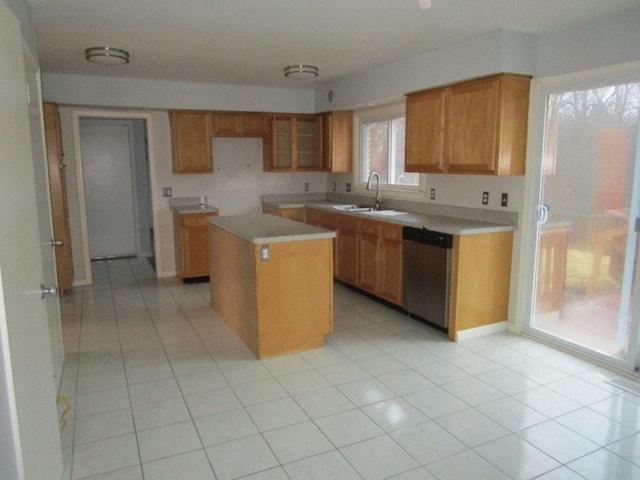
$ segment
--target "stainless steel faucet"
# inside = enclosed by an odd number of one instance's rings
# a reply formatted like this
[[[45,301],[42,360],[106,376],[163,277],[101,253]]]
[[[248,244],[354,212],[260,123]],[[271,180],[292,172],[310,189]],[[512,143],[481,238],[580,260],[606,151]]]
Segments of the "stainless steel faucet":
[[[380,188],[380,176],[376,171],[372,171],[369,175],[367,182],[366,189],[370,191],[371,187],[372,177],[375,176],[377,181],[376,190],[375,205],[375,209],[378,210],[382,209],[382,200]]]

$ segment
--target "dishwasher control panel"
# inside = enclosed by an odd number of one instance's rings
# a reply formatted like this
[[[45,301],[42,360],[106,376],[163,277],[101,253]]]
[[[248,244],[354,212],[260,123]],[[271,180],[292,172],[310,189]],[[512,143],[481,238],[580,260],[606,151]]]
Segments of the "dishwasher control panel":
[[[439,232],[427,229],[428,228],[403,227],[403,239],[446,249],[451,249],[453,242],[453,236],[449,234]]]

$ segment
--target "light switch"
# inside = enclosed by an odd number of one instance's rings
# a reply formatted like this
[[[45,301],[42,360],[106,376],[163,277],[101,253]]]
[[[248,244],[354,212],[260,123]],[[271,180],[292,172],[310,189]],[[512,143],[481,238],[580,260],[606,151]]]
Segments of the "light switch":
[[[270,257],[270,250],[269,245],[262,245],[261,248],[261,260],[264,261],[269,261]]]

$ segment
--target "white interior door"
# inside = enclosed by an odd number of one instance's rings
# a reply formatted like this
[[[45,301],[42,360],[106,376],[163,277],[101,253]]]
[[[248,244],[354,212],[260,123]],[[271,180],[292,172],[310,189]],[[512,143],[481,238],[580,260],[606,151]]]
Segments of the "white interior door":
[[[0,353],[2,357],[0,387],[0,423],[3,427],[0,454],[0,477],[4,479],[60,479],[62,474],[62,460],[56,408],[56,392],[54,388],[51,344],[47,315],[47,303],[57,300],[52,296],[40,297],[40,283],[51,285],[45,276],[39,215],[47,215],[49,210],[39,212],[36,197],[36,175],[31,141],[23,47],[19,22],[0,0],[0,114],[0,163],[2,167],[0,178],[0,325]],[[42,129],[36,141],[42,142]]]
[[[132,168],[132,144],[133,135],[130,122],[100,119],[82,119],[80,123],[80,134],[82,162],[90,253],[90,259],[116,257],[135,256],[137,252],[136,231],[136,222]]]

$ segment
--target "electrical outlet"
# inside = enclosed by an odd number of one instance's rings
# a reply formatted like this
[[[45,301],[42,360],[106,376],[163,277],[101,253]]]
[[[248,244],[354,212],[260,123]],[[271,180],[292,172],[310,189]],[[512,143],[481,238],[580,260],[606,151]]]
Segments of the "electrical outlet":
[[[482,194],[482,205],[488,205],[489,203],[489,192],[487,191],[483,191]]]
[[[430,200],[435,200],[436,198],[436,192],[435,188],[431,188],[430,191]]]
[[[508,193],[502,193],[501,198],[501,206],[503,207],[507,207],[508,205]]]
[[[163,187],[162,190],[162,196],[165,197],[172,197],[172,188],[170,187]]]
[[[332,189],[333,192],[335,192],[337,188],[336,182],[333,182]]]
[[[346,183],[346,192],[351,192],[351,183]]]
[[[304,187],[304,191],[307,192],[309,191],[309,183],[307,182],[305,182]]]

